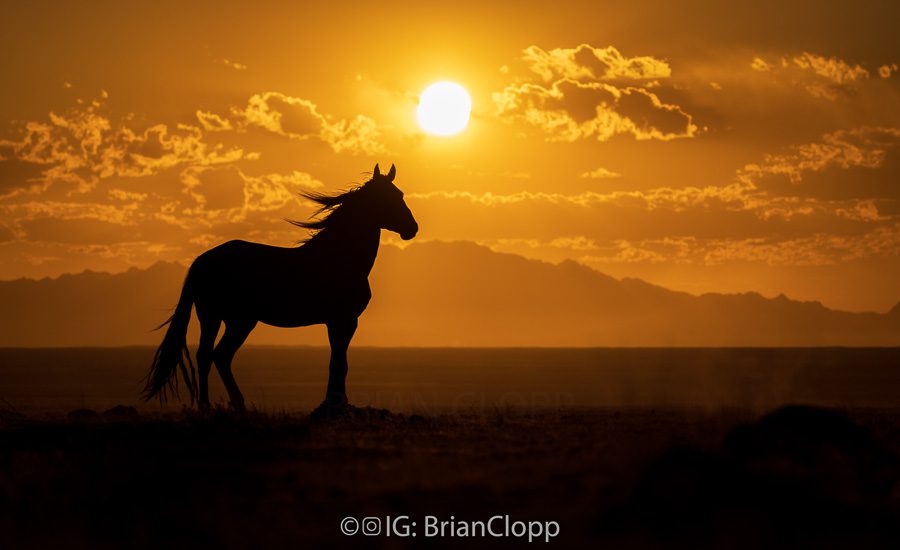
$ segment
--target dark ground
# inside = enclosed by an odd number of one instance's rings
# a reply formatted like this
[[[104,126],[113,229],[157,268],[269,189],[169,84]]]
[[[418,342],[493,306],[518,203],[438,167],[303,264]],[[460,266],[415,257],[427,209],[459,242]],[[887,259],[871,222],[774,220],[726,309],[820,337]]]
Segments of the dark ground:
[[[380,348],[350,347],[348,389],[352,403],[427,416],[485,410],[598,408],[615,409],[683,408],[771,410],[788,402],[852,408],[900,408],[900,348]],[[63,412],[78,408],[107,409],[121,403],[159,412],[158,404],[138,401],[143,381],[156,350],[152,346],[117,348],[0,348],[0,402],[31,415]],[[266,347],[247,345],[235,357],[234,373],[248,403],[267,411],[308,412],[320,403],[327,382],[328,347]],[[219,376],[211,375],[210,387],[212,402],[226,402]],[[180,410],[178,404],[165,410]]]
[[[677,547],[690,548],[897,548],[900,541],[900,468],[900,409],[791,407],[764,416],[745,410],[619,408],[507,409],[428,416],[394,414],[382,409],[356,409],[346,419],[312,420],[303,414],[231,413],[220,409],[204,416],[189,412],[147,414],[123,408],[109,414],[71,413],[67,419],[30,418],[6,409],[0,416],[0,548],[264,548],[268,547],[313,548],[352,546],[403,547],[426,541],[431,546],[527,546],[527,538],[424,538],[424,516],[485,521],[495,514],[508,514],[512,521],[558,521],[561,533],[548,543],[554,547],[633,548]],[[338,528],[343,517],[406,515],[418,523],[416,538],[344,536]]]

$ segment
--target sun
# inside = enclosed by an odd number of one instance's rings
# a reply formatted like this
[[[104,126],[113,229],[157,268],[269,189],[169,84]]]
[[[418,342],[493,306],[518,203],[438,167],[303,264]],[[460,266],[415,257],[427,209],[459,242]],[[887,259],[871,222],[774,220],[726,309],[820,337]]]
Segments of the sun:
[[[467,91],[459,84],[449,81],[441,81],[429,85],[421,94],[416,112],[418,124],[427,133],[439,136],[452,136],[464,130],[468,124],[471,110],[471,99]]]

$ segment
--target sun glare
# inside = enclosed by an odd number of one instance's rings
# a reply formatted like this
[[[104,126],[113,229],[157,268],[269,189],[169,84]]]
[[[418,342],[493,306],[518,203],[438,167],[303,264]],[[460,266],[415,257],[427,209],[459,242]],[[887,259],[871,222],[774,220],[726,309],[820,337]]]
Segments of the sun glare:
[[[451,136],[457,134],[466,128],[469,121],[471,108],[471,99],[467,91],[459,84],[449,81],[441,81],[430,85],[421,93],[416,113],[419,125],[427,133],[439,136]]]

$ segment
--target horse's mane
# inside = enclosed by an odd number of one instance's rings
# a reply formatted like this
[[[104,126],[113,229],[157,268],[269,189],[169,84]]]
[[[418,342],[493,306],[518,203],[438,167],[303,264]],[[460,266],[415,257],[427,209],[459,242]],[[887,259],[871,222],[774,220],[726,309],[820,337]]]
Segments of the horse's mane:
[[[342,208],[351,199],[370,181],[350,188],[332,195],[310,191],[305,191],[298,194],[302,197],[308,199],[319,205],[319,208],[312,214],[312,218],[318,218],[305,221],[287,219],[287,221],[296,226],[318,232],[328,228],[340,217],[338,215]]]

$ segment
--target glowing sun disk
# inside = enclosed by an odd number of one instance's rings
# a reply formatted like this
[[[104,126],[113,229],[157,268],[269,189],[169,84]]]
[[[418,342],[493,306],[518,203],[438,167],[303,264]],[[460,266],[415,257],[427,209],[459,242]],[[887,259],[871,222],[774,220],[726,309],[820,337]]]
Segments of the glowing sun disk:
[[[421,93],[416,113],[419,125],[427,133],[440,136],[450,136],[458,133],[465,129],[469,121],[471,109],[471,99],[467,91],[459,84],[449,81],[441,81],[430,85]]]

